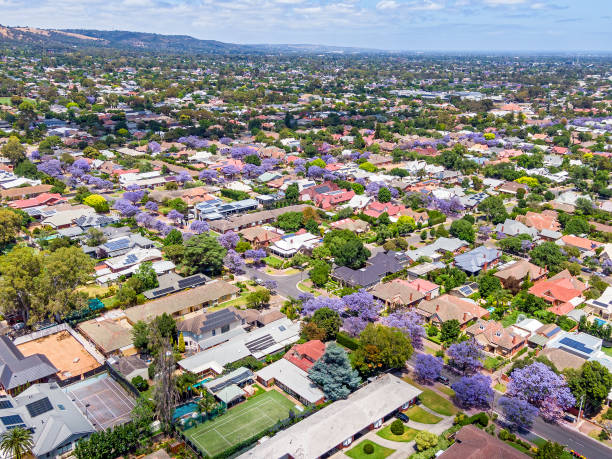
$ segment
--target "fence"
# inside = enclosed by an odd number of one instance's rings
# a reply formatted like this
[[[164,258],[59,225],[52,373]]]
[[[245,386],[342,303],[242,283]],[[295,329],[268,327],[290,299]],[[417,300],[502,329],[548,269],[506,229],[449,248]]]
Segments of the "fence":
[[[77,375],[63,380],[59,380],[57,383],[60,387],[64,387],[79,381],[84,380],[92,376],[102,373],[106,371],[106,366],[102,365],[86,372],[81,375]]]
[[[130,392],[137,398],[141,397],[140,396],[140,392],[126,379],[119,373],[106,361],[104,367],[108,371],[111,377],[125,389]]]

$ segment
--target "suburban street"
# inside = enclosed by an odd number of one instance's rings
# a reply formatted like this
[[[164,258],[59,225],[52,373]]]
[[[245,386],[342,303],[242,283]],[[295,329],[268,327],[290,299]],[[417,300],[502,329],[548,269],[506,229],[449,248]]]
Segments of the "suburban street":
[[[298,274],[287,275],[285,276],[279,275],[275,276],[266,273],[262,270],[249,267],[244,268],[246,272],[245,276],[250,279],[258,278],[264,280],[273,280],[277,282],[278,286],[276,292],[280,295],[286,298],[292,297],[293,298],[297,298],[299,294],[304,293],[297,288],[297,283],[304,279],[308,278],[307,274],[304,270]]]

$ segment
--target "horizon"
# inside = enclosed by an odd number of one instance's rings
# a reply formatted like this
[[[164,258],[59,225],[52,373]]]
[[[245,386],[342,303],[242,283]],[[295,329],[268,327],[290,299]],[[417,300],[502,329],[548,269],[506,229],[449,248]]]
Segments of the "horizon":
[[[71,0],[34,0],[25,5],[15,0],[0,1],[0,15],[5,25],[49,29],[115,30],[173,35],[186,35],[199,39],[249,45],[273,44],[312,45],[357,48],[388,52],[477,53],[505,54],[510,53],[612,53],[612,4],[605,0],[589,0],[585,5],[569,0],[543,0],[534,2],[527,0],[329,0],[266,0],[262,3],[252,0],[223,1],[203,0],[93,0],[85,4]]]

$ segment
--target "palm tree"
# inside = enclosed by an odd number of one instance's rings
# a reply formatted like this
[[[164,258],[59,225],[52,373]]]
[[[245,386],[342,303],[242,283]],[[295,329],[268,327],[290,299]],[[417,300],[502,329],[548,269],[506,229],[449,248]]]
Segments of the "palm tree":
[[[30,431],[21,427],[17,427],[3,433],[0,437],[0,450],[4,454],[15,459],[21,459],[32,452],[33,443],[32,439],[32,435]]]
[[[203,398],[198,401],[198,406],[197,408],[199,412],[208,415],[212,410],[216,408],[217,404],[215,397],[211,393],[204,389],[203,392]]]

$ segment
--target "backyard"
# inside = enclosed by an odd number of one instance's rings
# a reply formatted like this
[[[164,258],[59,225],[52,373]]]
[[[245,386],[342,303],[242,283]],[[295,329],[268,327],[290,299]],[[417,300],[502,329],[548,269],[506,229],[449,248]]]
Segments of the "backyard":
[[[201,452],[210,457],[217,455],[239,443],[254,437],[274,425],[280,420],[287,418],[291,409],[295,410],[295,404],[276,390],[271,390],[252,398],[230,409],[224,414],[210,421],[205,422],[184,432],[185,436],[199,448]]]

